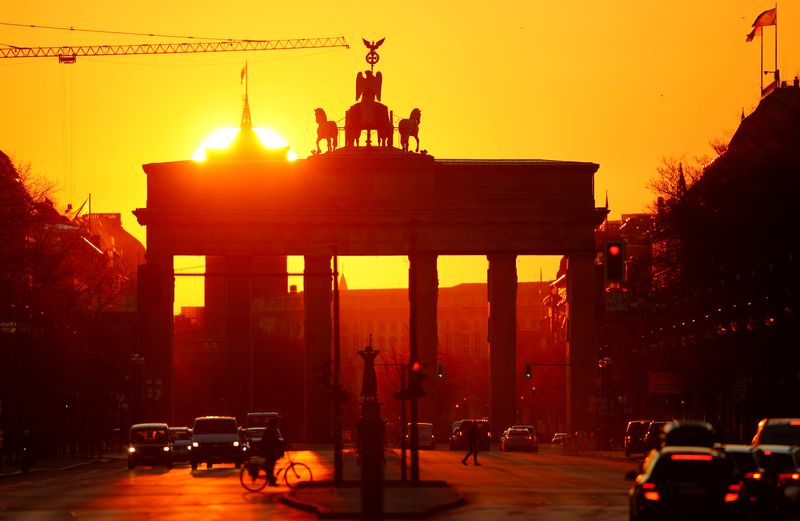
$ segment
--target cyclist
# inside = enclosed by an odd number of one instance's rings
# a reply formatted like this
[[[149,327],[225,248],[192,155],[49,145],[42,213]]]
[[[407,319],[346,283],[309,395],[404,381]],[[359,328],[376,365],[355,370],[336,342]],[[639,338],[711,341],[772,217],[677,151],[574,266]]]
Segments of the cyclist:
[[[265,465],[267,472],[268,481],[270,486],[277,486],[277,483],[274,472],[276,461],[284,456],[284,441],[278,426],[277,418],[273,417],[268,420],[267,425],[261,439],[261,454],[265,461]]]

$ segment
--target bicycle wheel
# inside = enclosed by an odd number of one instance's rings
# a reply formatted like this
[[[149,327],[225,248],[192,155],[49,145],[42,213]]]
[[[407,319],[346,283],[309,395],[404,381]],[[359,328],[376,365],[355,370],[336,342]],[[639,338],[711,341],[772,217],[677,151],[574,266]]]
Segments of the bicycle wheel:
[[[249,463],[242,466],[239,477],[242,486],[249,491],[255,492],[263,489],[267,485],[268,481],[266,469],[263,466],[256,463]]]
[[[284,470],[284,479],[287,486],[291,488],[297,487],[300,482],[309,482],[313,481],[313,476],[310,468],[306,464],[298,462],[293,462]]]

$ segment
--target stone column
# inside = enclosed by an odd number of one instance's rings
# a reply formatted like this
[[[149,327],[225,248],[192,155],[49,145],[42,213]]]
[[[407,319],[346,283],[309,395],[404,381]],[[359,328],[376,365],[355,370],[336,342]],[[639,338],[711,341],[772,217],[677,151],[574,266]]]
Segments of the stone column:
[[[489,263],[488,276],[488,298],[490,310],[489,323],[491,411],[490,424],[492,433],[497,434],[516,422],[516,301],[517,287],[516,254],[496,254],[488,256]]]
[[[436,372],[438,353],[437,307],[438,301],[438,286],[437,255],[429,253],[418,253],[408,257],[414,268],[409,270],[409,299],[415,299],[413,308],[416,313],[416,342],[418,359],[425,367],[427,377],[423,383],[426,395],[419,400],[419,421],[437,423],[438,415],[438,400]]]
[[[305,435],[306,441],[322,442],[331,440],[332,416],[330,376],[331,364],[331,342],[332,338],[331,323],[332,274],[331,269],[331,256],[325,255],[305,256],[304,286],[305,342],[305,371],[306,375],[305,396]]]
[[[134,421],[163,421],[169,423],[173,421],[172,384],[174,275],[173,266],[173,257],[169,255],[158,256],[147,254],[145,264],[139,266],[137,282],[138,288],[137,308],[139,324],[138,329],[138,352],[131,355],[132,366],[131,370],[137,387],[133,413]]]
[[[580,430],[590,432],[593,426],[594,412],[589,410],[590,399],[593,394],[598,361],[596,340],[597,336],[597,302],[595,269],[594,264],[594,253],[569,254],[567,274],[568,329],[567,336],[567,428],[570,433]]]
[[[246,413],[251,411],[252,390],[251,386],[254,375],[251,312],[251,269],[252,257],[248,255],[230,255],[225,257],[225,337],[226,385],[225,410],[220,413],[237,416],[240,424],[244,424]]]

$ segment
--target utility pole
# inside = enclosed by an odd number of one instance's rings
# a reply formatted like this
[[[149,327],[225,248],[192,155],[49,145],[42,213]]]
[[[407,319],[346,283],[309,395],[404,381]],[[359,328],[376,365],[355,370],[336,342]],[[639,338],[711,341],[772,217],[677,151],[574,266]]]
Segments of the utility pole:
[[[334,484],[337,488],[343,485],[343,451],[342,428],[342,402],[341,373],[340,316],[338,274],[338,259],[337,248],[334,246],[333,265],[333,379],[332,385],[333,415],[334,455]]]

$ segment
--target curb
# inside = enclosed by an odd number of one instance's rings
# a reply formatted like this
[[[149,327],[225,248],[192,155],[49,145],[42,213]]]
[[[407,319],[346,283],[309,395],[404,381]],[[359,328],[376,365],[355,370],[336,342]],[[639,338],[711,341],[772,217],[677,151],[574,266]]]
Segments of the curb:
[[[408,510],[397,510],[383,513],[383,518],[392,519],[425,518],[444,511],[465,505],[466,501],[463,495],[455,491],[444,481],[429,481],[421,483],[421,488],[447,488],[455,494],[455,498],[435,504],[427,508]],[[304,501],[293,498],[290,491],[279,498],[281,502],[291,507],[315,514],[321,519],[360,519],[362,514],[358,511],[338,511],[331,509],[324,505],[309,500]],[[301,487],[308,488],[333,487],[333,482],[315,482]],[[360,481],[350,481],[345,484],[344,488],[352,489],[360,487]],[[407,485],[392,481],[385,488],[399,488]]]

